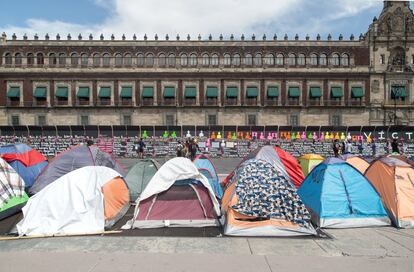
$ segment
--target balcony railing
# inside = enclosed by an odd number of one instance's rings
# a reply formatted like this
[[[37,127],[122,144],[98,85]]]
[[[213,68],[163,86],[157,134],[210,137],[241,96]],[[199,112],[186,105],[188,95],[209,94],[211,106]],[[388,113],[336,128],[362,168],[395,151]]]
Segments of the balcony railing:
[[[142,101],[142,105],[145,106],[153,106],[154,104],[154,99],[152,98],[143,98]]]
[[[325,105],[332,106],[342,106],[344,105],[342,100],[340,99],[333,99],[335,100],[331,100],[325,101]]]
[[[348,100],[348,105],[351,106],[364,106],[365,104],[363,100],[361,99],[353,99],[349,101]]]
[[[60,106],[68,106],[69,104],[69,103],[68,99],[56,99],[55,101],[55,105]]]
[[[166,106],[175,106],[176,104],[176,100],[174,99],[164,99],[163,104],[161,105]]]
[[[258,99],[256,98],[246,98],[245,103],[245,105],[250,106],[256,106],[258,101]]]
[[[237,98],[227,98],[225,101],[225,105],[228,106],[236,106],[237,104]]]
[[[266,103],[267,106],[277,106],[281,104],[279,102],[278,99],[275,99],[267,98]]]
[[[195,106],[196,104],[196,99],[194,98],[184,98],[183,105],[188,106]]]
[[[286,101],[286,105],[291,106],[300,106],[300,102],[299,99],[289,99]]]
[[[109,99],[99,99],[98,104],[97,102],[97,106],[110,106],[111,104],[111,100]]]
[[[207,106],[218,106],[218,99],[216,98],[207,98],[204,103]]]
[[[89,99],[79,99],[76,104],[78,106],[86,106],[90,105],[90,103]]]
[[[320,99],[310,99],[307,101],[307,105],[310,106],[321,106],[321,102]]]
[[[121,98],[120,102],[118,103],[122,106],[133,106],[133,103],[132,98]]]

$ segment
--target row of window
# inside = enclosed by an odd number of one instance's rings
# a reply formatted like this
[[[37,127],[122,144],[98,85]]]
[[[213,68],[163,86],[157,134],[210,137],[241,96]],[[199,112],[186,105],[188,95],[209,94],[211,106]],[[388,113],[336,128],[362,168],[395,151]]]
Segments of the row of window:
[[[229,105],[239,105],[239,101],[240,92],[238,86],[226,86],[224,93],[225,100],[222,104]],[[160,105],[174,105],[176,101],[177,91],[175,86],[163,86],[162,93],[162,101],[157,102]],[[90,105],[91,97],[92,99],[90,86],[79,86],[76,91],[76,104],[81,105]],[[97,93],[98,101],[101,105],[111,105],[113,100],[113,92],[111,86],[100,86]],[[70,90],[68,86],[56,86],[54,95],[58,105],[69,105]],[[193,85],[186,85],[183,92],[184,104],[195,105],[198,97],[197,87]],[[207,105],[218,105],[219,97],[219,88],[216,86],[206,86],[204,91]],[[287,91],[288,105],[300,105],[300,99],[302,95],[300,86],[288,86]],[[121,100],[121,104],[132,106],[132,102],[134,95],[133,86],[125,85],[120,88],[119,96]],[[6,95],[9,100],[9,105],[14,106],[20,106],[21,94],[20,86],[14,86],[10,85]],[[246,104],[257,105],[260,94],[258,86],[247,86],[244,91],[246,100]],[[46,86],[36,86],[33,91],[33,96],[37,105],[45,106],[48,97]],[[154,105],[155,91],[153,86],[144,86],[141,91],[141,97],[143,101],[142,105]],[[266,101],[273,101],[276,106],[280,98],[279,86],[275,85],[270,85],[266,87],[265,94]],[[307,96],[310,101],[314,101],[314,105],[319,105],[323,94],[321,86],[309,86]],[[342,86],[331,86],[328,100],[340,102],[344,96],[344,92]],[[350,90],[350,98],[358,101],[362,101],[365,95],[362,87],[358,86],[351,86]],[[406,97],[407,93],[403,90],[399,91],[399,97]],[[392,91],[392,98],[396,98],[396,93]]]
[[[176,115],[172,114],[165,114],[164,121],[164,125],[169,126],[173,126],[177,125],[178,121]],[[206,125],[213,126],[218,124],[218,118],[217,114],[208,113],[206,116]],[[250,126],[254,126],[258,125],[257,114],[246,114],[246,125]],[[299,126],[300,124],[299,115],[295,114],[288,115],[288,124],[292,126]],[[330,116],[330,125],[337,126],[341,126],[341,115],[335,114]],[[126,114],[121,116],[121,125],[125,125],[129,126],[132,125],[132,115]],[[47,119],[45,115],[36,115],[36,125],[41,126],[47,126]],[[79,125],[90,125],[90,120],[89,115],[79,115]],[[10,118],[10,125],[17,126],[21,125],[19,115],[12,115]]]
[[[96,53],[91,56],[85,53],[79,54],[74,52],[68,56],[66,53],[51,53],[47,56],[49,65],[56,66],[66,66],[70,61],[70,65],[75,66],[80,65],[85,66],[92,65],[97,67],[102,66],[109,66],[113,65],[118,66],[152,66],[157,65],[161,67],[174,67],[178,65],[185,67],[201,65],[204,66],[217,66],[221,64],[228,66],[238,66],[242,65],[249,66],[264,66],[262,65],[272,66],[276,65],[280,66],[285,65],[294,66],[299,65],[324,66],[328,65],[337,66],[350,66],[350,55],[346,53],[341,54],[335,53],[330,55],[313,53],[307,56],[302,53],[297,54],[291,53],[285,55],[281,53],[273,54],[269,53],[264,55],[260,53],[254,55],[250,54],[243,55],[235,54],[231,55],[226,53],[222,57],[217,54],[209,54],[205,53],[200,56],[194,53],[190,54],[182,54],[178,56],[172,53],[170,54],[161,53],[155,56],[153,53],[133,55],[129,53],[123,54],[118,53],[112,56],[108,53],[101,54]],[[45,65],[45,57],[43,53],[38,53],[35,55],[29,52],[25,57],[20,53],[11,54],[7,52],[4,56],[4,63],[7,65],[23,65],[23,58],[26,58],[26,65]]]

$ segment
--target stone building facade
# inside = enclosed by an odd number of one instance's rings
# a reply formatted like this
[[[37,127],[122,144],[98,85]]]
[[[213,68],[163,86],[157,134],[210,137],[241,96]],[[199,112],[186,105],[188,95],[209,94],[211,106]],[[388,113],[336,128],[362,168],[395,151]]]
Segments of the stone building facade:
[[[344,125],[406,125],[414,123],[414,84],[413,79],[414,57],[414,17],[407,1],[384,1],[384,8],[379,17],[374,19],[367,32],[359,37],[333,39],[330,35],[323,41],[319,35],[314,40],[309,37],[301,39],[296,35],[293,39],[273,37],[245,37],[224,39],[179,37],[169,37],[138,40],[135,36],[129,41],[124,35],[119,41],[112,36],[108,41],[102,37],[47,37],[41,38],[36,35],[30,40],[26,35],[21,39],[3,34],[0,41],[0,125],[242,125],[291,125],[295,126]]]

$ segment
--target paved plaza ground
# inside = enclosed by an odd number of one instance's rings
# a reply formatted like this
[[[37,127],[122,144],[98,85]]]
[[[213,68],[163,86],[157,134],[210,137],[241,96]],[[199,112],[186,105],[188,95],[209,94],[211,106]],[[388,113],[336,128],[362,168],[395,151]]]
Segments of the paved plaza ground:
[[[6,241],[0,241],[0,271],[86,271],[163,271],[167,272],[182,271],[267,271],[271,272],[282,271],[333,271],[337,272],[346,271],[414,271],[414,229],[400,230],[390,227],[382,228],[367,228],[326,231],[332,238],[303,237],[299,238],[267,238],[227,237],[219,235],[215,237],[199,237],[195,234],[189,233],[188,237],[170,235],[166,236],[130,236],[124,237],[116,235],[72,237],[60,237],[41,239],[25,239]],[[240,159],[216,159],[215,161],[219,173],[223,177],[239,163]],[[133,164],[134,160],[119,160],[127,168]]]

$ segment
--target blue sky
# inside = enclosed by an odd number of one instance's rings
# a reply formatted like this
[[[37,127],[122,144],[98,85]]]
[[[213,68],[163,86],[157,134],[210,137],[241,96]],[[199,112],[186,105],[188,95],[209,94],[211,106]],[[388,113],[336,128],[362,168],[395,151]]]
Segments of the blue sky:
[[[25,33],[32,37],[37,32],[40,36],[49,33],[53,38],[58,32],[63,36],[70,32],[73,37],[80,33],[86,36],[90,33],[97,35],[103,33],[108,37],[113,33],[119,38],[124,33],[129,36],[135,33],[141,38],[145,33],[152,37],[156,33],[163,38],[167,33],[172,38],[178,33],[183,37],[190,34],[194,37],[200,33],[206,38],[210,32],[216,37],[222,32],[226,38],[234,33],[238,37],[243,33],[248,37],[255,33],[257,37],[262,37],[264,33],[271,38],[275,32],[281,39],[286,32],[292,39],[297,32],[302,38],[308,33],[312,38],[319,32],[325,39],[329,32],[336,39],[341,32],[347,39],[352,33],[357,36],[366,31],[374,16],[379,16],[383,5],[382,1],[374,0],[224,0],[73,0],[0,0],[0,9],[3,13],[0,17],[0,31],[5,32],[10,36],[15,32],[19,37]]]

